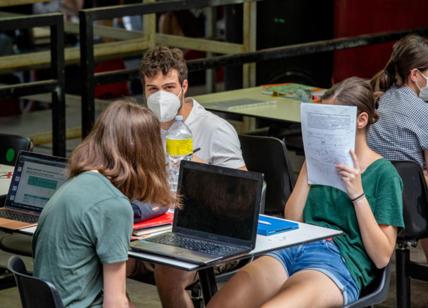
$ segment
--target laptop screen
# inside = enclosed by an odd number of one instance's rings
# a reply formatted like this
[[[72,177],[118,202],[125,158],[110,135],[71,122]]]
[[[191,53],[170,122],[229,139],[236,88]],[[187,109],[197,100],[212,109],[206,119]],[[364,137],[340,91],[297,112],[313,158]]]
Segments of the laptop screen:
[[[67,179],[66,174],[67,159],[38,153],[28,152],[20,152],[16,162],[15,167],[5,205],[8,207],[30,210],[40,212],[51,196]]]
[[[262,185],[262,173],[250,172],[191,162],[183,161],[181,165],[179,184],[179,190],[182,200],[182,208],[177,210],[174,220],[174,230],[190,233],[206,233],[207,238],[222,240],[236,240],[238,245],[254,242],[256,234],[257,220],[259,211]]]

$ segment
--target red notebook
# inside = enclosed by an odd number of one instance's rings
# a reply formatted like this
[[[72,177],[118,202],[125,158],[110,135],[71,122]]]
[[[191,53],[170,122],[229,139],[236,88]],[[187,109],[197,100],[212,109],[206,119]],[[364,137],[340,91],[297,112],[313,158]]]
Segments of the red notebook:
[[[133,227],[134,230],[138,230],[148,228],[160,226],[165,225],[172,224],[173,222],[174,213],[172,212],[167,212],[159,216],[146,220],[135,223]]]

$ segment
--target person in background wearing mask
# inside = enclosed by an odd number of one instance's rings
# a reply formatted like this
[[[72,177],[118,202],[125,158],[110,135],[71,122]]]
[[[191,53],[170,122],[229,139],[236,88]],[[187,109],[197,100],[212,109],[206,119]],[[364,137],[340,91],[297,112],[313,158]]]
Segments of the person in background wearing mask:
[[[371,81],[374,88],[380,95],[378,111],[381,119],[368,129],[368,143],[371,148],[389,160],[411,160],[416,162],[424,169],[425,179],[428,184],[427,162],[428,158],[428,103],[428,47],[428,43],[425,38],[415,35],[408,35],[394,44],[392,54],[384,69],[375,75]],[[428,262],[428,238],[420,241]]]
[[[193,160],[205,163],[226,167],[247,170],[243,159],[238,136],[233,126],[223,119],[208,111],[192,98],[185,98],[188,88],[188,70],[181,49],[159,46],[146,51],[140,65],[141,79],[148,107],[156,114],[161,123],[162,134],[165,140],[166,132],[173,123],[176,115],[182,115],[186,124],[192,132],[192,143],[194,149],[201,149],[193,156]],[[196,272],[189,272],[180,270],[167,266],[156,265],[154,270],[156,283],[163,307],[194,307],[191,299],[185,288],[196,280]],[[147,269],[147,263],[130,260],[127,267],[128,276],[133,277]]]

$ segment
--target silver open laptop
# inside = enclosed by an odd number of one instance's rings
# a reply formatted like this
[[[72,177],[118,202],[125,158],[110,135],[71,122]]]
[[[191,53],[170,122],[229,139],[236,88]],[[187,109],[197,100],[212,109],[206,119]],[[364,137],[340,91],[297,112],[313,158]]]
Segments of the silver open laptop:
[[[66,180],[66,171],[67,161],[65,158],[52,156],[38,153],[22,151],[19,154],[16,162],[9,189],[5,202],[4,207],[0,209],[0,227],[15,230],[30,226],[36,224],[39,216],[44,206],[52,195]]]
[[[178,191],[182,199],[182,207],[175,210],[173,227],[172,231],[140,241],[131,242],[131,247],[136,250],[169,257],[198,264],[208,264],[214,261],[227,258],[250,251],[255,248],[258,216],[260,207],[263,178],[262,174],[186,161],[182,161],[180,168],[180,173],[178,185]]]

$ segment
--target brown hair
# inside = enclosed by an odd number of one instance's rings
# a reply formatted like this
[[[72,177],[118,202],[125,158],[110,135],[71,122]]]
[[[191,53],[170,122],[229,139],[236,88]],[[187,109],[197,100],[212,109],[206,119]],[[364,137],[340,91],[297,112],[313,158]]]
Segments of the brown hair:
[[[177,69],[180,84],[184,84],[183,83],[188,77],[188,69],[181,50],[177,48],[169,48],[165,46],[156,46],[155,48],[149,49],[145,52],[144,56],[140,64],[140,71],[141,79],[144,86],[144,77],[151,78],[155,76],[161,71],[164,76],[173,69]]]
[[[361,78],[355,77],[350,77],[335,85],[331,88],[325,92],[321,99],[333,99],[334,103],[342,105],[356,106],[359,114],[362,112],[366,112],[368,115],[368,124],[374,124],[378,119],[378,114],[376,110],[376,101],[370,83],[366,80]]]
[[[170,206],[175,204],[175,196],[171,193],[168,183],[167,178],[165,157],[160,136],[160,124],[158,120],[150,110],[129,100],[118,100],[109,105],[107,109],[99,116],[91,132],[73,152],[69,160],[70,177],[74,177],[85,171],[96,170],[108,178],[114,186],[130,199],[136,199],[164,206]]]
[[[393,50],[391,56],[384,69],[379,72],[372,78],[371,83],[375,90],[384,92],[394,85],[398,87],[402,87],[407,80],[408,75],[412,69],[418,69],[421,71],[428,69],[428,43],[426,39],[417,35],[408,35],[397,41],[393,46]]]

